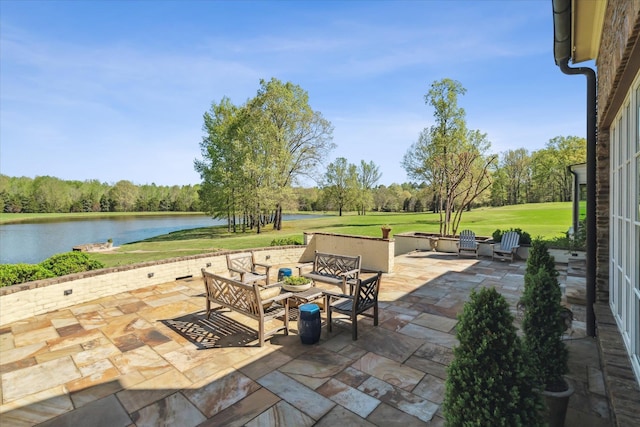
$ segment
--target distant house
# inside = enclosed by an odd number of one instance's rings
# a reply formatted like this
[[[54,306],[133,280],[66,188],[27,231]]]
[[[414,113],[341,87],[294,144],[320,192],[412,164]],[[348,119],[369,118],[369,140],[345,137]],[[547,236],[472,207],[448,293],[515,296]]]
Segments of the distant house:
[[[591,280],[594,285],[593,297],[601,346],[603,341],[600,335],[615,325],[620,335],[612,338],[628,353],[628,359],[623,356],[615,363],[631,365],[630,379],[636,383],[631,389],[622,388],[613,392],[623,399],[628,390],[637,390],[640,383],[640,0],[577,1],[567,0],[552,0],[554,15],[554,54],[556,62],[565,74],[584,74],[590,80],[588,67],[568,66],[594,60],[597,67],[597,82],[593,79],[593,102],[589,102],[591,87],[586,90],[588,103],[587,120],[594,123],[591,141],[589,125],[587,131],[588,156],[585,167],[587,176],[587,216],[593,215],[591,225],[587,222],[587,231],[591,249],[587,249],[587,284]],[[605,374],[616,377],[609,380],[609,386],[614,387],[628,379],[616,369],[605,367]],[[590,185],[589,176],[593,177]]]

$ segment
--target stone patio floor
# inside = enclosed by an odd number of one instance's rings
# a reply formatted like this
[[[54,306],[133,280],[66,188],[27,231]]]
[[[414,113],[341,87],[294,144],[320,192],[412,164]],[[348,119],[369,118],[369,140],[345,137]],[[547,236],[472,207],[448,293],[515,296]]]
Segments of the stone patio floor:
[[[224,310],[206,321],[203,281],[196,277],[145,288],[38,316],[0,328],[0,362],[1,388],[0,425],[5,426],[260,426],[444,426],[441,409],[447,366],[452,359],[456,320],[472,288],[494,287],[507,298],[517,319],[516,303],[522,291],[525,261],[510,263],[431,252],[414,252],[396,257],[394,272],[383,275],[380,296],[380,324],[375,328],[369,318],[360,318],[358,341],[352,341],[348,321],[338,320],[330,335],[323,320],[321,341],[313,345],[301,345],[295,320],[290,335],[274,335],[263,348],[257,346],[255,324],[244,317]],[[565,339],[570,352],[569,380],[575,388],[567,416],[566,426],[595,427],[612,425],[596,340],[585,336],[584,307],[578,300],[571,305],[577,319]],[[560,278],[570,296],[585,287],[584,278],[568,274],[566,266],[559,264]]]

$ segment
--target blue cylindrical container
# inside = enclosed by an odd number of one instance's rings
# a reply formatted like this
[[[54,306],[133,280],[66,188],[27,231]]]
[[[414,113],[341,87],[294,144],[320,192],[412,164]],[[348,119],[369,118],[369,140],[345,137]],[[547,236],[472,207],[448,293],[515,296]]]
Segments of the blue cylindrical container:
[[[302,344],[314,344],[319,341],[321,332],[321,325],[320,310],[317,304],[304,304],[299,306],[298,331]]]
[[[281,282],[286,277],[288,277],[292,275],[292,272],[290,268],[280,268],[278,272],[278,282]]]

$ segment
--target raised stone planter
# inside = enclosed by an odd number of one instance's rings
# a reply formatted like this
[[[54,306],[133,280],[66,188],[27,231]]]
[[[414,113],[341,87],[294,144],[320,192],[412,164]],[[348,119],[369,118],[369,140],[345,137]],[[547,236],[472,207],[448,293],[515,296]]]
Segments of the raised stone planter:
[[[442,237],[436,234],[430,233],[411,232],[393,235],[396,241],[395,256],[417,250],[428,250],[447,253],[457,253],[457,243],[460,239],[456,237]],[[491,257],[492,253],[491,245],[488,241],[492,242],[490,238],[481,236],[476,238],[479,244],[479,256],[487,256]]]

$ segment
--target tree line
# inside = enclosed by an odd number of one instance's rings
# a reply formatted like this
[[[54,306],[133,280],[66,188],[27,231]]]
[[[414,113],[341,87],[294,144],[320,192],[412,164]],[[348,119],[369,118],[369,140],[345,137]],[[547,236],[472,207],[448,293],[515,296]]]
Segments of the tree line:
[[[145,212],[172,211],[179,212],[202,211],[198,194],[199,186],[158,186],[154,184],[136,185],[126,179],[113,184],[104,183],[97,180],[78,181],[74,180],[63,180],[52,176],[24,177],[11,177],[0,174],[0,201],[4,213],[58,213],[81,212]]]
[[[467,92],[458,81],[447,79],[433,82],[425,97],[425,103],[434,109],[434,124],[423,130],[405,154],[401,163],[411,181],[387,186],[378,184],[382,176],[376,163],[364,160],[352,164],[345,158],[338,158],[326,165],[326,160],[335,146],[332,141],[333,126],[321,114],[310,107],[308,94],[299,86],[273,78],[269,81],[261,80],[256,96],[237,106],[225,97],[203,114],[203,136],[200,145],[202,158],[194,161],[194,168],[201,175],[202,184],[181,186],[136,185],[125,179],[112,185],[95,180],[67,181],[47,176],[33,178],[0,176],[0,200],[3,212],[84,212],[201,211],[220,219],[226,219],[229,231],[260,230],[269,223],[276,229],[282,228],[282,211],[349,211],[364,215],[369,211],[402,212],[434,212],[440,215],[441,235],[455,234],[464,211],[479,206],[500,206],[514,204],[571,200],[572,178],[568,166],[586,161],[586,139],[574,136],[558,136],[548,141],[544,149],[530,152],[523,147],[498,154],[491,153],[488,137],[479,130],[467,129],[464,109],[458,106],[458,97]],[[310,178],[318,184],[310,189],[300,186],[301,178]]]

